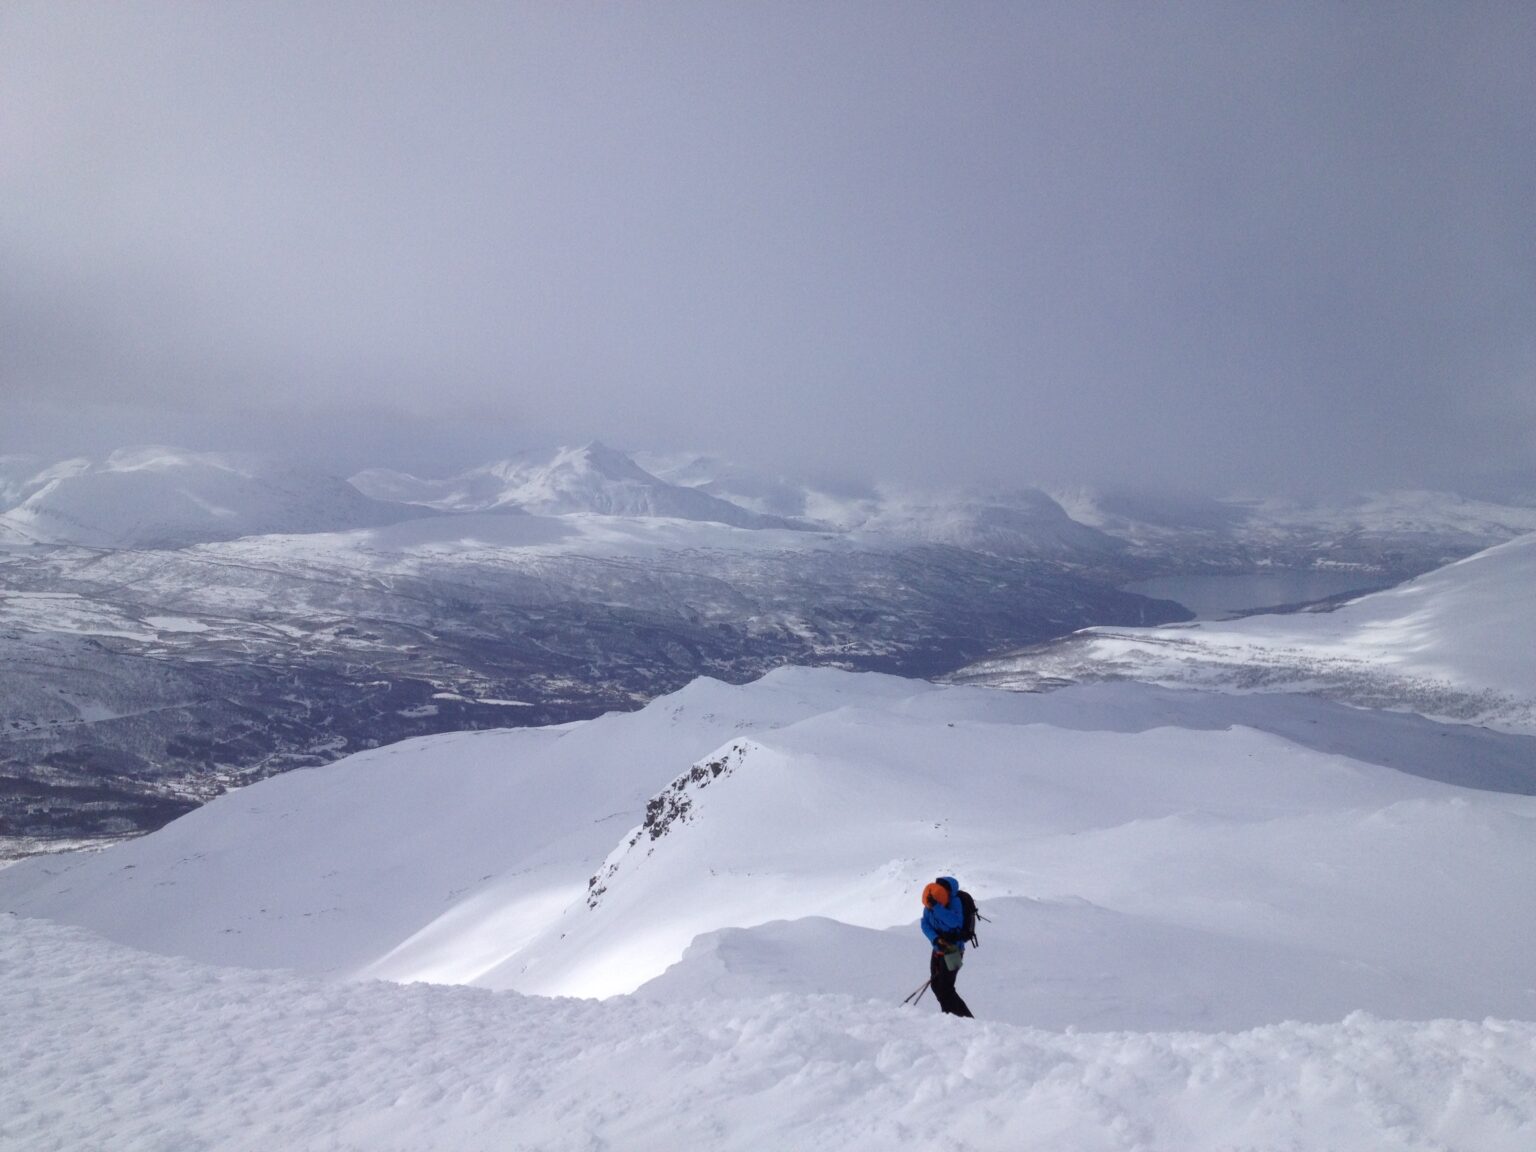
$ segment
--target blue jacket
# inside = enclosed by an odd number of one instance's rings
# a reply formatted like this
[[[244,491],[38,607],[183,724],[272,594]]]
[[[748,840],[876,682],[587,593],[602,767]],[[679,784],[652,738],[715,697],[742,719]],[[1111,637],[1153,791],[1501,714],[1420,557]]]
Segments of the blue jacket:
[[[939,935],[946,935],[963,950],[966,943],[960,938],[964,923],[964,915],[958,895],[960,890],[957,879],[945,876],[938,879],[950,889],[950,899],[947,905],[925,908],[921,923],[922,930],[932,944],[937,945]]]

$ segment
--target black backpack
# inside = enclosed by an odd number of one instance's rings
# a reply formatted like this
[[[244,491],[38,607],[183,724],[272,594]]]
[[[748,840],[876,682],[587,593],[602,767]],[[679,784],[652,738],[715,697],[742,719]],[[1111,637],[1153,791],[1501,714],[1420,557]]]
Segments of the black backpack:
[[[976,927],[979,916],[978,908],[972,896],[964,890],[960,890],[958,894],[964,919],[961,931],[962,938],[974,947],[979,947],[979,940],[976,933]]]

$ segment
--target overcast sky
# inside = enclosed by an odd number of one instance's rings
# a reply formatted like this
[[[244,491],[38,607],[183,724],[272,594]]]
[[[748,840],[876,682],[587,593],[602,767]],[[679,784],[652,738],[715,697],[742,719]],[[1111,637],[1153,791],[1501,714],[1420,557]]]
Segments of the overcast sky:
[[[703,448],[755,465],[932,481],[1005,480],[1284,490],[1412,484],[1467,487],[1536,470],[1536,4],[1496,4],[750,4],[7,3],[0,27],[0,451],[56,455],[149,441],[329,454],[343,472],[373,461],[440,471],[534,445],[600,438],[627,448]]]

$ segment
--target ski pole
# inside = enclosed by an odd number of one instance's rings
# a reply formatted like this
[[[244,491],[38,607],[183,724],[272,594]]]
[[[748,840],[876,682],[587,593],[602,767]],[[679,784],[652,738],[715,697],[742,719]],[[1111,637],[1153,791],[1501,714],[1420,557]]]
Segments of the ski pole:
[[[926,981],[903,1001],[904,1004],[911,1004],[915,1006],[920,1000],[923,994],[927,991],[931,984],[931,979]]]

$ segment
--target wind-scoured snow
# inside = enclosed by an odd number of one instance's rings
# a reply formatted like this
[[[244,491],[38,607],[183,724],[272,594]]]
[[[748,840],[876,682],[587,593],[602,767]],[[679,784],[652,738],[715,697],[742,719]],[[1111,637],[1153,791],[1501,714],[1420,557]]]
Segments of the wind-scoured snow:
[[[1493,548],[1389,590],[1368,595],[1329,612],[1309,612],[1139,629],[1090,628],[1057,643],[971,666],[955,679],[998,686],[1033,688],[1043,683],[1120,678],[1227,690],[1309,692],[1368,706],[1406,708],[1425,715],[1536,734],[1536,533]]]
[[[1526,1152],[1536,1135],[1536,1025],[1508,1021],[1403,1023],[1357,1013],[1329,1024],[1286,1023],[1232,1034],[1059,1032],[933,1017],[895,1005],[834,996],[659,1005],[638,1001],[552,1001],[464,988],[328,983],[289,974],[222,969],[136,953],[70,929],[0,916],[0,1017],[6,1024],[5,1076],[0,1076],[0,1145],[29,1152],[99,1148],[123,1152],[177,1149],[457,1152],[467,1149],[556,1152],[596,1148],[750,1150],[831,1147],[847,1152],[1044,1148],[1115,1152],[1131,1149],[1370,1149],[1374,1152]]]
[[[177,547],[192,543],[280,532],[315,532],[380,525],[429,514],[423,509],[371,500],[343,480],[311,470],[241,455],[197,453],[154,447],[117,451],[99,464],[74,460],[33,478],[23,490],[30,494],[0,517],[0,526],[15,538],[30,542],[100,548]]]

